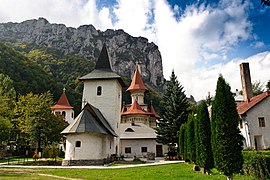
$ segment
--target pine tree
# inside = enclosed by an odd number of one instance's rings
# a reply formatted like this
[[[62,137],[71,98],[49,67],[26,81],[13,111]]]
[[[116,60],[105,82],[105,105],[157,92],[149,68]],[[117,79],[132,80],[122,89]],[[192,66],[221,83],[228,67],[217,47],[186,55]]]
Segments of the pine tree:
[[[195,128],[194,130],[195,125],[194,122],[195,124],[194,114],[190,114],[188,117],[188,120],[186,130],[186,137],[187,135],[186,139],[187,145],[186,144],[187,150],[187,159],[188,159],[193,162],[195,162],[196,158],[196,154],[195,137]]]
[[[212,119],[211,124],[212,134],[211,139],[212,137],[212,147],[214,159],[215,167],[230,179],[232,178],[233,174],[238,172],[242,169],[243,159],[242,153],[243,139],[238,128],[239,118],[237,113],[236,106],[229,84],[226,83],[224,78],[220,75],[217,82],[216,93],[212,108]]]
[[[179,155],[183,158],[181,159],[186,160],[186,124],[182,124],[180,128],[179,135]]]
[[[176,76],[175,75],[173,71],[170,79],[171,80],[167,82],[167,88],[161,102],[161,117],[163,118],[158,121],[156,130],[157,136],[157,142],[169,145],[174,145],[178,143],[178,134],[181,124],[185,123],[187,121],[188,113],[188,107],[189,107],[187,99],[184,91],[182,86],[179,83]]]
[[[214,166],[212,149],[211,144],[211,131],[210,120],[208,111],[206,101],[202,101],[199,105],[197,110],[196,125],[196,162],[200,167],[204,168],[205,172],[209,172],[211,168],[215,167]]]

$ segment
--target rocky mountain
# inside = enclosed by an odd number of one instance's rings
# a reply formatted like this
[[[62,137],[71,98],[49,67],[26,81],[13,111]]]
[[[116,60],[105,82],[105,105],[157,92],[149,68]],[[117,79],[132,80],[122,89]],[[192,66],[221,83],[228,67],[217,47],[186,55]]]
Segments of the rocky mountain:
[[[161,56],[157,46],[153,43],[149,43],[147,39],[142,37],[133,37],[122,30],[111,30],[109,29],[104,32],[96,29],[91,25],[84,25],[77,28],[67,27],[62,24],[52,24],[42,17],[37,20],[28,20],[21,23],[0,23],[0,40],[4,41],[28,43],[37,45],[43,47],[59,49],[64,55],[76,55],[86,59],[92,62],[96,61],[102,47],[102,43],[106,43],[111,62],[112,68],[113,70],[122,76],[131,77],[133,72],[134,72],[136,63],[140,64],[142,75],[144,80],[150,82],[153,86],[162,87],[164,84],[162,61]]]

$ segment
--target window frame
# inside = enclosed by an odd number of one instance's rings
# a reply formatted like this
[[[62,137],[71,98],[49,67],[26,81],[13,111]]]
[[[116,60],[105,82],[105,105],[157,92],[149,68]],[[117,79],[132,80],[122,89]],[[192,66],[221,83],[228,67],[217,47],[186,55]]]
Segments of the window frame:
[[[97,86],[97,96],[101,96],[102,94],[102,86]]]
[[[76,141],[75,143],[75,147],[78,148],[82,147],[81,146],[81,141]]]
[[[131,153],[131,147],[125,147],[125,152],[126,154]]]
[[[147,147],[141,147],[141,151],[142,153],[146,153],[147,151]]]
[[[265,118],[263,117],[258,117],[259,125],[259,127],[266,127]]]

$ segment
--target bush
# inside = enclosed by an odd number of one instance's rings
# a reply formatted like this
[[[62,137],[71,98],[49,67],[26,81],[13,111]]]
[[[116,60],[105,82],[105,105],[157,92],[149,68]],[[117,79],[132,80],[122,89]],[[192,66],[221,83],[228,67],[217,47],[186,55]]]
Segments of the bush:
[[[42,153],[42,157],[45,158],[49,158],[49,152],[50,150],[48,146],[47,146],[43,149]]]
[[[50,150],[50,154],[49,152],[50,158],[51,158],[55,160],[56,160],[57,154],[58,154],[57,149],[55,144],[52,144],[52,148]]]
[[[258,179],[269,179],[270,177],[269,173],[270,171],[270,155],[267,154],[269,153],[265,153],[256,151],[244,151],[243,154],[244,160],[243,169],[242,169],[244,174],[256,177]]]

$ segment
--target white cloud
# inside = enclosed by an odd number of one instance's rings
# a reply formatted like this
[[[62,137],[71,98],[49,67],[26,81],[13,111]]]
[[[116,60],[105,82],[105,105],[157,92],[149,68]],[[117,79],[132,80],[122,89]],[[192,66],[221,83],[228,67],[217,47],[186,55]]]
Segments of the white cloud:
[[[255,43],[250,46],[252,46],[256,48],[260,48],[265,47],[265,46],[264,42],[258,41],[256,42]]]
[[[109,7],[96,8],[96,0],[24,0],[23,3],[18,0],[0,0],[0,22],[15,21],[20,22],[29,19],[44,17],[54,23],[63,23],[69,26],[77,27],[84,24],[92,24],[98,29],[105,30],[109,28],[118,29],[122,29],[133,36],[143,36],[156,43],[159,47],[163,59],[164,75],[168,79],[173,68],[179,80],[184,87],[188,95],[193,94],[198,101],[206,96],[208,91],[214,94],[218,74],[222,73],[225,78],[231,85],[233,89],[241,89],[239,65],[242,61],[249,61],[253,80],[267,81],[267,76],[266,67],[269,67],[269,53],[264,53],[253,56],[245,60],[241,59],[237,59],[229,61],[227,55],[231,49],[236,48],[238,43],[251,38],[252,26],[247,17],[247,10],[249,7],[249,1],[233,0],[223,0],[215,7],[202,5],[198,6],[194,5],[187,7],[184,11],[178,6],[170,7],[166,0],[117,0],[116,5]],[[264,44],[258,41],[253,47],[262,47]]]

